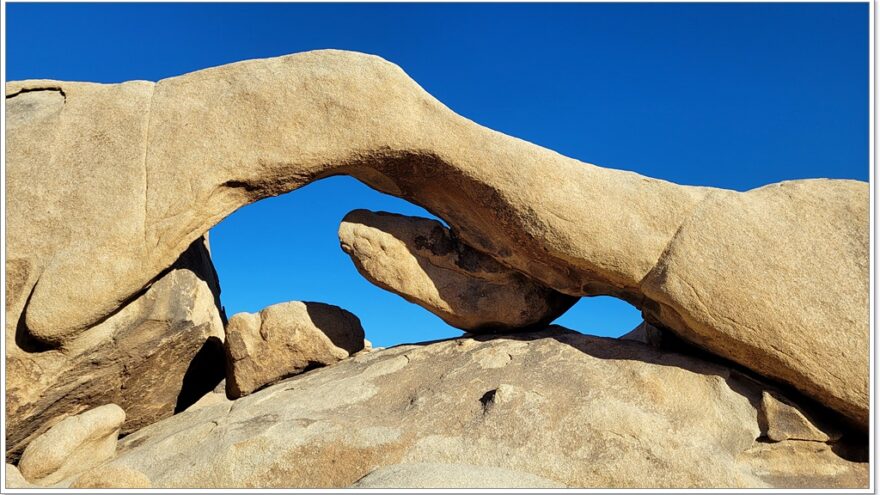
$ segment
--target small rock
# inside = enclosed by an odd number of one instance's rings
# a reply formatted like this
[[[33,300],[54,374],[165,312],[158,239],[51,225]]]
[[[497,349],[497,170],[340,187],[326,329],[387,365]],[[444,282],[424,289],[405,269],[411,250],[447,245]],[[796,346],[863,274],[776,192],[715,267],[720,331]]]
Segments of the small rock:
[[[287,302],[266,307],[258,313],[238,313],[229,320],[226,332],[226,345],[228,362],[227,395],[234,399],[248,394],[264,386],[303,372],[316,366],[325,366],[346,358],[364,348],[364,333],[359,320],[355,315],[336,306],[310,302]]]
[[[820,429],[798,409],[792,404],[781,396],[764,390],[762,397],[761,407],[759,413],[759,421],[766,436],[771,440],[777,442],[788,440],[801,440],[822,442],[839,439],[840,434],[833,431],[831,435]]]
[[[120,429],[125,420],[125,412],[116,404],[108,404],[87,411],[77,415],[66,418],[32,441],[24,450],[18,468],[25,479],[35,484],[46,486],[94,467],[113,457],[116,450],[116,443]]]
[[[621,336],[620,339],[641,342],[650,346],[658,348],[662,346],[663,336],[662,331],[653,325],[644,321],[642,321],[639,325],[629,332]]]
[[[341,247],[352,259],[360,273],[371,282],[429,310],[452,326],[475,333],[489,333],[540,326],[550,322],[572,306],[577,299],[545,287],[462,243],[443,225],[434,220],[356,209],[345,216],[339,228]]]
[[[212,391],[205,394],[189,407],[184,410],[187,411],[194,411],[206,407],[222,403],[226,403],[230,401],[226,394],[226,382],[224,378]]]
[[[148,477],[140,471],[125,466],[117,465],[104,465],[92,469],[82,474],[71,484],[70,488],[92,489],[117,488],[131,489],[138,488],[151,488],[152,486]]]

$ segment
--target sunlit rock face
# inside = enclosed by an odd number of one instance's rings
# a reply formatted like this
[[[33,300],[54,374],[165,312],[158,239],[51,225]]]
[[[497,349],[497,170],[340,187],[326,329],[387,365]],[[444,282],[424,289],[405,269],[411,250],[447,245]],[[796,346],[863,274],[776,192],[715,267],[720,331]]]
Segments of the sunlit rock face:
[[[781,182],[745,192],[684,186],[584,163],[488,129],[455,114],[412,81],[402,69],[373,55],[327,50],[231,64],[158,81],[111,84],[29,81],[7,83],[6,189],[7,207],[6,323],[7,365],[7,461],[14,461],[28,441],[65,417],[111,401],[126,410],[125,432],[177,427],[183,419],[162,420],[184,409],[220,381],[216,356],[224,333],[218,283],[205,248],[195,265],[183,263],[208,229],[240,207],[335,174],[350,174],[372,187],[422,205],[450,226],[422,246],[398,232],[417,251],[408,259],[357,247],[366,234],[343,231],[356,262],[381,254],[377,268],[361,271],[375,279],[416,262],[420,267],[400,271],[401,280],[382,283],[468,330],[482,329],[487,321],[503,320],[494,330],[539,326],[575,297],[604,294],[620,297],[640,308],[647,323],[706,352],[705,358],[756,376],[829,411],[835,427],[868,431],[869,191],[867,182],[822,179]],[[634,486],[636,478],[653,486],[798,486],[808,481],[849,486],[862,478],[827,478],[850,470],[820,434],[801,424],[801,417],[769,401],[764,417],[784,418],[771,433],[756,433],[753,414],[763,395],[747,400],[703,382],[675,385],[686,364],[635,369],[605,358],[569,373],[622,373],[595,383],[573,380],[560,389],[541,424],[547,425],[527,459],[570,455],[607,471],[531,472],[540,478],[573,486],[601,486],[603,472],[614,472],[617,486]],[[497,439],[491,429],[469,438],[458,423],[443,425],[453,440],[429,436],[399,420],[393,427],[367,417],[366,440],[308,430],[295,440],[311,448],[259,465],[269,471],[232,473],[224,482],[299,482],[284,468],[292,457],[329,460],[344,438],[352,465],[370,448],[385,464],[479,464],[489,450],[453,459],[425,452],[457,452],[451,445],[485,446]],[[519,413],[539,407],[525,378],[509,390],[487,381],[515,352],[481,356],[477,377],[480,411],[491,411],[508,396],[535,399]],[[191,411],[212,419],[187,430],[195,439],[228,422],[259,413],[257,403],[248,398]],[[539,346],[530,353],[529,381],[577,364],[580,354]],[[671,476],[649,463],[682,438],[706,447]],[[133,468],[160,486],[186,482],[212,484],[205,474],[162,471],[132,461]],[[366,474],[366,465],[335,475],[319,464],[298,464],[319,484],[346,486]],[[336,380],[334,400],[356,396],[340,370],[369,358],[355,357],[308,376]],[[653,382],[706,393],[692,398],[700,411],[665,410],[667,391]],[[276,412],[267,401],[264,419],[245,422],[244,431],[289,420],[300,426],[297,408]],[[483,261],[451,276],[445,290],[426,286],[445,278],[420,261],[446,268],[473,257]],[[554,437],[561,406],[611,408],[571,412],[573,437]],[[383,399],[404,409],[418,407],[420,390],[388,387],[394,394]],[[439,394],[430,411],[470,411],[478,406]],[[520,280],[490,291],[470,279],[490,273]],[[505,312],[481,303],[484,297],[449,296],[468,289],[520,311]],[[421,439],[406,449],[375,447],[396,442],[397,430]],[[655,424],[651,432],[601,423],[604,415],[626,424]],[[813,478],[791,467],[800,463],[826,466]],[[603,444],[619,464],[602,465],[595,452]],[[688,414],[709,418],[692,427],[678,423]],[[446,240],[456,239],[456,253],[436,254]],[[707,461],[730,467],[711,479]],[[329,423],[328,431],[350,431],[353,423]],[[517,471],[525,467],[497,459],[496,467]],[[645,390],[640,404],[629,403],[632,389]],[[377,239],[395,229],[384,225],[374,233]],[[652,363],[641,354],[623,362]],[[471,384],[451,382],[472,396]],[[521,430],[503,430],[512,438],[523,438]],[[631,447],[629,439],[658,439]],[[524,293],[540,296],[529,302],[516,299]],[[629,451],[644,453],[644,460],[627,457]],[[604,386],[599,402],[589,393]],[[629,388],[607,388],[616,379]],[[141,449],[143,459],[162,455]],[[379,409],[392,419],[401,411]],[[447,379],[457,368],[444,363]],[[644,384],[626,373],[643,373]],[[595,432],[617,432],[616,440]],[[217,452],[231,451],[219,440]]]
[[[676,488],[695,487],[866,487],[869,464],[846,459],[835,453],[844,444],[813,441],[767,439],[767,424],[758,422],[762,393],[773,388],[729,368],[697,358],[656,350],[642,343],[586,336],[556,326],[544,331],[458,339],[368,352],[285,380],[232,402],[211,405],[178,415],[145,428],[121,440],[116,458],[107,465],[142,472],[155,487],[346,487],[350,486],[411,487],[427,483],[435,486]],[[407,476],[421,471],[421,483]],[[769,428],[787,428],[771,421]]]
[[[59,420],[96,406],[115,402],[127,412],[122,433],[128,433],[185,409],[224,378],[224,314],[219,305],[219,287],[205,239],[200,238],[166,271],[143,292],[106,319],[58,348],[47,348],[33,341],[21,327],[7,338],[6,438],[8,459],[15,459],[31,439]]]
[[[429,310],[450,325],[472,333],[492,333],[545,326],[573,305],[577,299],[550,289],[462,243],[437,221],[382,212],[376,213],[365,210],[356,210],[345,216],[338,230],[342,249],[349,255],[360,273],[371,282]]]
[[[267,385],[316,367],[330,365],[364,349],[364,331],[359,320],[355,315],[336,306],[319,303],[293,301],[272,305],[256,313],[240,313],[233,316],[226,327],[227,383],[226,392],[231,399],[239,398]]]

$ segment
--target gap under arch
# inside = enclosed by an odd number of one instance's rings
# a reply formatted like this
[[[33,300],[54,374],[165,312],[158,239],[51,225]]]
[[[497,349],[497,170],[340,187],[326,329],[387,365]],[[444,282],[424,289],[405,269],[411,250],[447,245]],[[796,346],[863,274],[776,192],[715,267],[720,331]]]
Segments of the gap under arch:
[[[348,256],[339,247],[337,229],[343,217],[352,210],[359,208],[437,219],[424,209],[405,200],[378,192],[349,176],[334,176],[314,182],[293,192],[255,202],[232,213],[210,231],[211,254],[220,280],[221,299],[228,316],[241,312],[256,312],[270,305],[288,301],[313,301],[336,305],[353,313],[360,319],[368,340],[378,347],[456,337],[463,334],[426,310],[372,284],[359,274]],[[555,322],[573,330],[594,335],[617,337],[631,330],[642,320],[639,311],[627,303],[612,297],[584,297]]]

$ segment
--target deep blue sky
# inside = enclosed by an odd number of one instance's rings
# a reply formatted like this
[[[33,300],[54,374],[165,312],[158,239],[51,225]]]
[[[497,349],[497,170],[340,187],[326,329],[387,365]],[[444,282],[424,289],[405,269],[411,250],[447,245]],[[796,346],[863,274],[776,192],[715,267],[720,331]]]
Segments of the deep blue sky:
[[[233,61],[324,48],[348,49],[376,54],[398,64],[420,84],[455,111],[479,123],[585,161],[683,183],[745,190],[779,180],[814,177],[868,179],[868,4],[183,4],[7,4],[6,80],[33,78],[111,82],[138,79],[155,80]],[[222,300],[230,314],[288,300],[316,300],[339,305],[359,315],[369,338],[378,346],[459,334],[427,312],[365,282],[339,248],[335,230],[343,215],[355,207],[426,215],[414,205],[375,192],[348,178],[334,178],[241,209],[211,231],[213,252],[223,288]],[[617,335],[635,326],[641,318],[633,308],[609,298],[584,299],[557,322],[586,333]]]

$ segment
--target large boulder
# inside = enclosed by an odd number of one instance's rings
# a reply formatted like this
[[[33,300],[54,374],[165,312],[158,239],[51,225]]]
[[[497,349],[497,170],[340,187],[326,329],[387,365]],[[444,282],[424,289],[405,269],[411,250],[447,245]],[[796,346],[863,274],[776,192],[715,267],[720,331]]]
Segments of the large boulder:
[[[867,487],[869,464],[838,456],[848,440],[832,442],[768,439],[758,411],[764,391],[783,393],[732,369],[693,357],[658,350],[640,343],[586,336],[553,326],[546,331],[461,339],[375,350],[276,384],[228,404],[217,404],[179,414],[124,437],[110,465],[142,472],[156,488],[209,487],[345,487],[388,476],[403,486],[420,483],[395,466],[428,465],[436,482],[450,464],[467,466],[449,484],[483,486],[483,477],[503,486],[516,486],[517,480],[538,486],[649,488],[654,487]],[[786,399],[804,412],[813,406],[798,396]]]
[[[21,332],[40,346],[58,349],[115,312],[165,270],[191,243],[228,214],[245,205],[335,174],[350,174],[374,188],[415,202],[446,221],[464,243],[557,291],[574,296],[606,294],[620,297],[642,308],[648,319],[713,352],[808,393],[867,430],[868,336],[868,183],[826,180],[792,182],[743,193],[678,185],[628,172],[597,167],[480,126],[452,112],[415,83],[398,67],[375,56],[330,50],[236,63],[158,81],[106,85],[50,81],[7,82],[7,272],[12,295],[7,310],[7,342],[21,320]]]
[[[227,395],[231,398],[241,397],[284,378],[298,374],[315,367],[332,364],[348,357],[364,348],[364,332],[359,320],[355,315],[336,306],[320,303],[291,301],[270,306],[257,313],[239,313],[230,318],[226,331],[227,373]]]
[[[854,181],[809,180],[778,183],[743,193],[715,192],[699,205],[683,223],[655,267],[641,284],[648,301],[643,305],[650,321],[660,321],[685,339],[765,375],[794,386],[866,427],[869,413],[869,228],[867,184]]]
[[[126,420],[121,432],[128,433],[159,420],[187,407],[216,385],[224,376],[223,328],[222,313],[218,306],[219,288],[205,241],[200,239],[189,248],[179,260],[144,292],[109,318],[57,349],[35,349],[22,331],[7,334],[7,365],[6,424],[7,458],[14,460],[31,439],[64,418],[102,404],[116,403],[126,411]]]
[[[118,434],[125,419],[125,412],[116,404],[107,404],[64,419],[33,440],[24,450],[18,468],[25,479],[34,484],[43,486],[50,485],[99,465],[112,458],[116,451]]]
[[[349,255],[360,273],[371,282],[431,311],[450,325],[472,333],[484,333],[544,326],[573,305],[577,299],[548,288],[499,263],[492,258],[463,244],[440,223],[429,219],[356,209],[346,215],[340,225],[338,233],[342,249]]]

